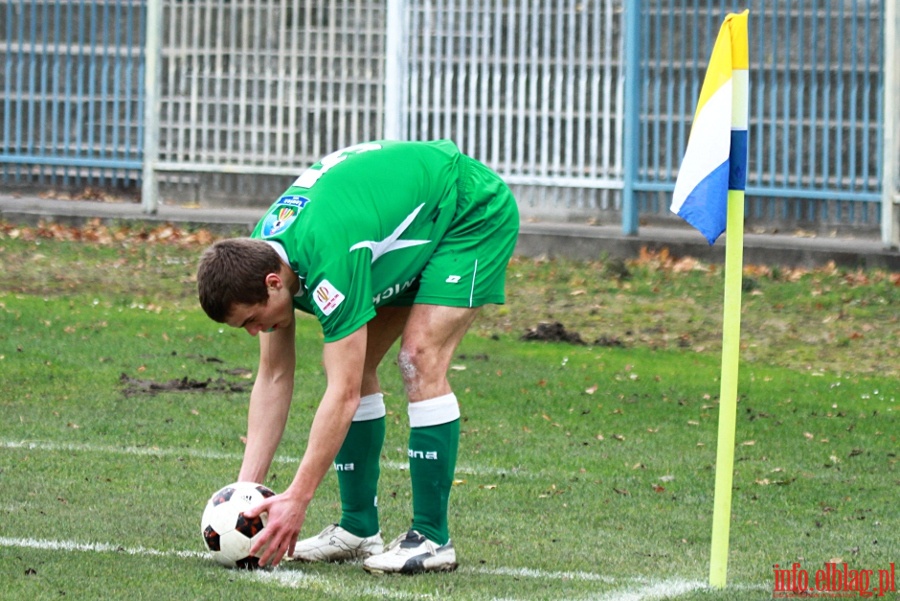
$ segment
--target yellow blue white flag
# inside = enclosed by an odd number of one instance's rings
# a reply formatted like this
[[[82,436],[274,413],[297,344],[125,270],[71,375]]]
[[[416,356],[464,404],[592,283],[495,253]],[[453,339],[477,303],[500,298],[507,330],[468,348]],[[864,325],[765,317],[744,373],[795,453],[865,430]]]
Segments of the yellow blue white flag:
[[[740,14],[729,14],[722,25],[715,44],[699,98],[685,155],[676,180],[671,210],[700,231],[712,245],[725,230],[729,190],[743,191],[746,185],[748,102],[748,10]]]

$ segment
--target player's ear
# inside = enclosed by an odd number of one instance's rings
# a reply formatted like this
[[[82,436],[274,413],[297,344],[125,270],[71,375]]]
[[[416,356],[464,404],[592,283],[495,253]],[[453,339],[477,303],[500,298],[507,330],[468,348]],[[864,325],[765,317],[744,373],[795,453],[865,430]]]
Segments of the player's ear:
[[[268,274],[265,279],[265,283],[268,288],[280,289],[284,285],[284,281],[278,273],[272,273]]]

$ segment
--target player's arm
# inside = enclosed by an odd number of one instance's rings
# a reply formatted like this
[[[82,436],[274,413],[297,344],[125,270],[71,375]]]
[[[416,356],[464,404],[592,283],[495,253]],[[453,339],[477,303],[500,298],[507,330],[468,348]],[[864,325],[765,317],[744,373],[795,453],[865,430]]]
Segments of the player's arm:
[[[324,344],[323,360],[327,381],[327,387],[312,424],[306,450],[295,478],[289,488],[291,493],[308,502],[321,481],[330,468],[344,440],[360,401],[360,391],[366,352],[367,327],[363,326],[352,334],[338,341]]]
[[[306,511],[315,491],[330,468],[344,440],[360,401],[360,390],[366,354],[367,328],[363,326],[345,338],[324,345],[323,359],[327,380],[327,387],[313,420],[305,453],[293,481],[283,493],[269,499],[247,516],[268,510],[268,523],[259,540],[254,544],[253,553],[267,545],[259,560],[262,565],[269,563],[276,565],[284,555],[292,552],[304,520]]]
[[[251,392],[248,414],[247,444],[238,480],[263,483],[285,428],[293,393],[295,362],[295,319],[289,327],[277,329],[273,332],[259,334],[260,348],[259,367],[256,380]]]

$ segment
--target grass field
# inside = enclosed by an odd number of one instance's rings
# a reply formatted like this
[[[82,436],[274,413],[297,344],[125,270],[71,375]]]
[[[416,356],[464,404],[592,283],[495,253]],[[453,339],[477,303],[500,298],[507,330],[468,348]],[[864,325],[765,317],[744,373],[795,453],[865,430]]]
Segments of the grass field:
[[[515,261],[510,268],[508,306],[488,309],[458,351],[451,377],[463,408],[462,441],[450,524],[462,567],[454,574],[373,578],[356,565],[284,565],[278,569],[248,573],[223,570],[204,556],[198,521],[208,494],[235,478],[242,453],[248,394],[256,364],[257,340],[209,321],[195,305],[193,275],[197,255],[209,238],[204,232],[52,227],[35,230],[0,223],[0,508],[0,579],[3,599],[629,599],[723,600],[772,598],[775,566],[799,564],[813,576],[828,561],[874,572],[874,580],[900,558],[897,351],[900,280],[893,274],[826,269],[810,271],[748,267],[745,278],[743,355],[740,377],[728,589],[707,590],[716,439],[722,277],[715,268],[661,255],[625,262]],[[288,430],[266,484],[279,491],[293,476],[324,381],[319,358],[321,333],[314,320],[299,319],[297,391]],[[389,539],[407,527],[411,511],[404,457],[407,427],[399,375],[388,361],[382,369],[389,414],[380,495],[383,531]],[[337,481],[329,475],[310,509],[304,532],[312,534],[338,517]],[[521,341],[523,332],[548,319],[560,321],[587,344]]]

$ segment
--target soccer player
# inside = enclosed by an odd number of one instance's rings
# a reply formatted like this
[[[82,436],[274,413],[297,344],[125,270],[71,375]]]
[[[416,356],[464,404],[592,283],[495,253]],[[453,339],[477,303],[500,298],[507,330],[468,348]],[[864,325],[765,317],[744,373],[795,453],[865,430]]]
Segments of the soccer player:
[[[459,405],[446,376],[454,351],[482,305],[505,302],[505,272],[518,235],[518,211],[513,195],[498,175],[477,161],[462,154],[451,140],[424,142],[377,141],[357,145],[332,153],[304,172],[270,208],[249,238],[220,240],[204,252],[197,272],[200,304],[211,319],[260,336],[259,370],[249,400],[247,441],[239,480],[263,482],[283,433],[293,393],[295,360],[295,309],[316,315],[324,334],[323,361],[327,387],[315,413],[306,448],[294,478],[286,490],[246,513],[249,518],[268,511],[268,523],[252,552],[262,551],[259,563],[276,565],[285,557],[313,561],[338,561],[362,557],[364,570],[374,573],[393,572],[450,571],[458,565],[448,526],[448,506],[459,442]],[[398,337],[401,341],[398,360],[407,398],[410,429],[408,450],[413,512],[411,528],[384,548],[379,526],[377,491],[386,412],[376,368]],[[316,536],[297,542],[309,502],[332,464],[338,476],[342,508],[340,520]]]

